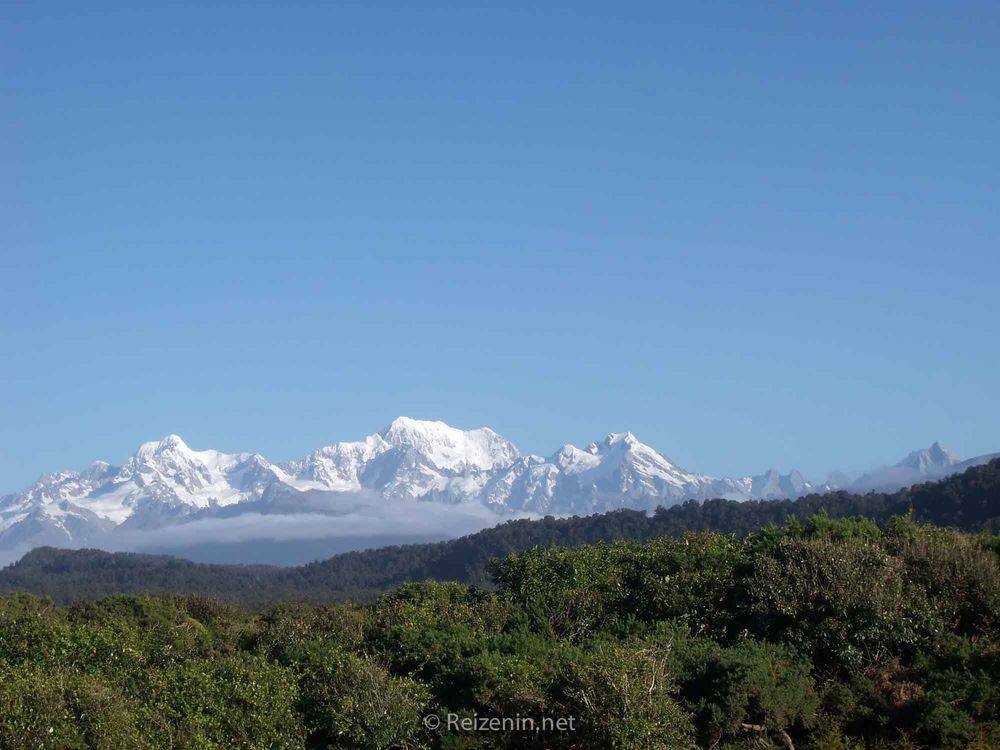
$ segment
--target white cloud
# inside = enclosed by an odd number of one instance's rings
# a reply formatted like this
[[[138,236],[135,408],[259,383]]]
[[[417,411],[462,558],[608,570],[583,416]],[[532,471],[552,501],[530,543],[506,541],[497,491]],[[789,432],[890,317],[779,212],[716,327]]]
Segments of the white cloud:
[[[120,528],[102,539],[66,546],[96,548],[112,551],[148,551],[169,552],[186,548],[256,542],[331,541],[335,550],[363,549],[403,540],[411,542],[432,541],[457,537],[494,526],[513,517],[538,517],[526,514],[500,516],[479,503],[451,504],[400,500],[389,501],[376,495],[322,492],[308,494],[306,505],[296,512],[281,513],[249,511],[237,513],[229,517],[208,517],[148,530],[127,530]],[[1,554],[0,564],[7,564],[20,558],[29,548],[19,548]],[[255,562],[252,557],[241,561]]]

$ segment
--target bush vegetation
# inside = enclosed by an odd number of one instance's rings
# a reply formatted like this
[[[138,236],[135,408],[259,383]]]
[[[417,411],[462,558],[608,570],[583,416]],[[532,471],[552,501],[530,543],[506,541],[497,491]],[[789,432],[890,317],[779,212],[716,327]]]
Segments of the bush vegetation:
[[[537,546],[491,564],[492,588],[437,582],[406,583],[369,602],[333,604],[287,603],[255,613],[202,596],[123,595],[61,606],[25,593],[0,596],[0,748],[703,748],[707,749],[806,748],[825,750],[945,748],[982,749],[1000,746],[1000,573],[997,537],[931,527],[901,517],[881,526],[866,519],[835,519],[822,515],[740,536],[703,532],[637,542],[598,543],[573,549]],[[571,731],[448,731],[448,714],[464,717],[572,718]]]

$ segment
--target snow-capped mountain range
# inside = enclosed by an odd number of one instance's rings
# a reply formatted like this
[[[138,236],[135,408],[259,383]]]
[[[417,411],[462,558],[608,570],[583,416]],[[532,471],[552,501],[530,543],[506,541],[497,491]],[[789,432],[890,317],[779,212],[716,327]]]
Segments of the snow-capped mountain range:
[[[115,531],[149,529],[214,514],[238,512],[241,506],[257,509],[288,493],[316,491],[363,494],[397,502],[480,503],[501,515],[524,512],[560,515],[593,513],[623,507],[650,509],[693,499],[725,498],[738,500],[783,498],[836,488],[833,484],[813,486],[796,470],[782,476],[775,470],[735,479],[717,478],[685,471],[630,433],[613,434],[582,449],[568,444],[549,457],[522,454],[514,444],[487,428],[464,431],[439,422],[400,417],[380,432],[356,442],[342,442],[324,447],[295,462],[272,463],[257,453],[228,454],[213,450],[193,450],[176,434],[145,444],[119,468],[99,460],[80,472],[46,474],[25,491],[0,497],[0,548],[72,542]],[[938,444],[910,456],[896,466],[863,475],[855,484],[859,488],[884,488],[941,476],[964,463]]]

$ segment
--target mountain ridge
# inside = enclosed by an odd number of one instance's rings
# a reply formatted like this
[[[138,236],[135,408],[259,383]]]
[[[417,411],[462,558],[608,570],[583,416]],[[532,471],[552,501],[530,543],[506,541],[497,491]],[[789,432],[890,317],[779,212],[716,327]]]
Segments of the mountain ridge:
[[[388,502],[428,502],[481,505],[500,515],[588,514],[623,508],[650,510],[691,500],[770,500],[845,488],[834,484],[813,485],[796,469],[784,475],[774,468],[758,475],[734,478],[716,477],[684,470],[630,432],[614,433],[583,448],[568,443],[547,457],[522,453],[517,446],[488,427],[461,431],[442,422],[399,417],[380,431],[358,441],[331,443],[295,461],[272,463],[259,453],[194,450],[176,433],[143,444],[119,467],[97,460],[80,472],[47,473],[26,490],[0,497],[0,549],[26,545],[80,543],[118,530],[142,531],[218,514],[225,508],[257,510],[281,489],[296,492],[356,493]],[[985,457],[964,461],[937,442],[928,448],[914,452],[894,466],[868,472],[848,487],[853,490],[890,489],[924,479],[937,478]]]

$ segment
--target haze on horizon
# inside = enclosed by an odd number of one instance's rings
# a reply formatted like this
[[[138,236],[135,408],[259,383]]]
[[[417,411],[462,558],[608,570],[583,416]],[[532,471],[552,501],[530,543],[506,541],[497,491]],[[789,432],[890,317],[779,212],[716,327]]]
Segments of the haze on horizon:
[[[1000,213],[997,209],[1000,8],[990,2],[822,8],[702,7],[680,11],[648,2],[617,9],[587,2],[568,9],[373,5],[239,8],[189,3],[162,8],[5,6],[0,12],[0,62],[6,70],[0,140],[0,346],[6,357],[0,413],[0,492],[20,490],[45,471],[79,468],[97,458],[120,463],[143,442],[178,432],[193,447],[257,451],[282,462],[334,441],[360,439],[403,414],[469,428],[489,426],[527,452],[545,455],[628,429],[686,469],[724,477],[793,466],[810,476],[889,463],[938,439],[966,458],[999,450]]]

